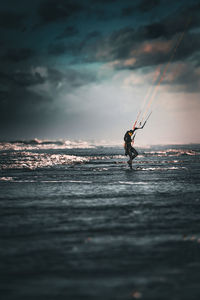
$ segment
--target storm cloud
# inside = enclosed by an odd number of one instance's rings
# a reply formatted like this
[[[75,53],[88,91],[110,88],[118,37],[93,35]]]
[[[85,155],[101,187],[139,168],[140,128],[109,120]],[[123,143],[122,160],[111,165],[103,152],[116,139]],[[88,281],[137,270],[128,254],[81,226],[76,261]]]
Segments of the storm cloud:
[[[0,11],[0,27],[6,29],[23,29],[24,27],[26,15],[21,13],[10,11]]]
[[[113,66],[117,69],[133,69],[167,63],[174,48],[176,48],[177,41],[181,40],[181,45],[176,50],[176,55],[174,55],[174,60],[190,59],[195,53],[199,51],[200,41],[198,30],[200,27],[200,5],[197,4],[188,8],[175,13],[163,19],[158,22],[138,27],[137,29],[130,27],[123,28],[99,39],[93,44],[84,44],[82,47],[74,45],[74,49],[77,48],[81,52],[78,54],[87,53],[86,58],[87,61],[96,62],[113,63]]]
[[[72,26],[68,26],[63,30],[64,31],[55,38],[58,39],[63,39],[71,37],[78,35],[79,31],[76,27]]]
[[[66,70],[64,73],[52,68],[37,67],[32,69],[28,72],[4,73],[0,73],[0,79],[1,83],[0,88],[0,95],[1,99],[0,104],[0,116],[1,132],[4,137],[9,131],[18,130],[31,130],[34,128],[43,132],[52,124],[56,122],[58,126],[63,126],[68,122],[73,121],[73,114],[76,114],[78,107],[73,107],[73,96],[71,100],[67,100],[68,98],[67,94],[84,86],[93,82],[97,79],[89,73],[81,73],[71,69]],[[63,110],[63,102],[65,105],[65,110]],[[69,111],[67,111],[67,107],[70,107]],[[26,128],[22,127],[26,124]]]
[[[9,61],[7,62],[16,63],[23,61],[33,58],[35,55],[35,50],[34,50],[30,48],[24,48],[18,49],[14,48],[10,48],[6,50],[5,51],[2,57],[3,59]]]
[[[38,13],[43,23],[48,23],[62,21],[67,19],[73,16],[82,11],[84,7],[81,3],[77,1],[65,0],[43,0],[45,1],[41,1],[41,2],[38,9]]]
[[[1,129],[4,134],[10,136],[16,131],[37,136],[39,132],[65,132],[66,126],[71,133],[76,124],[85,124],[84,130],[89,133],[89,129],[99,133],[95,120],[106,119],[105,129],[111,120],[118,126],[118,120],[114,120],[116,114],[126,119],[130,108],[127,98],[134,93],[137,100],[141,102],[145,87],[152,84],[152,77],[156,69],[163,70],[170,60],[170,66],[161,87],[169,92],[199,93],[200,39],[200,2],[195,0],[188,1],[146,0],[127,1],[113,0],[84,0],[38,0],[29,3],[23,0],[18,5],[13,0],[8,0],[0,5],[0,32],[1,36],[0,49],[0,105]],[[88,119],[93,125],[88,127]]]
[[[143,12],[147,12],[150,11],[161,3],[161,1],[159,0],[142,0],[139,4],[137,8],[141,11]]]

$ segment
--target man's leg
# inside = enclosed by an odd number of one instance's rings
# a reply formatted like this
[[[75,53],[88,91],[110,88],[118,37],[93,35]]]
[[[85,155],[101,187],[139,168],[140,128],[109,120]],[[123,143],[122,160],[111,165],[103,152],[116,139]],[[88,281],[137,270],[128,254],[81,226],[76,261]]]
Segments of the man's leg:
[[[131,150],[133,154],[132,159],[136,158],[138,155],[138,153],[135,148],[131,147]]]
[[[128,150],[129,159],[130,158],[128,162],[127,162],[132,170],[132,161],[133,159],[132,150],[130,147]]]
[[[129,155],[128,150],[128,148],[126,144],[124,144],[125,156]]]

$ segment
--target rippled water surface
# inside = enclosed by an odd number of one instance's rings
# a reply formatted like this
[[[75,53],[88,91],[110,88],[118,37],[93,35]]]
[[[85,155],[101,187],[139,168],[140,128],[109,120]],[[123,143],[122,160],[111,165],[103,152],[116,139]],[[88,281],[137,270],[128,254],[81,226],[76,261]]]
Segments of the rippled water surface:
[[[134,160],[132,171],[128,168],[122,147],[100,147],[83,142],[43,141],[34,140],[27,142],[0,143],[0,212],[1,216],[0,227],[0,243],[1,291],[2,299],[93,299],[175,299],[200,299],[200,166],[200,145],[156,146],[143,149],[137,149],[140,155]]]

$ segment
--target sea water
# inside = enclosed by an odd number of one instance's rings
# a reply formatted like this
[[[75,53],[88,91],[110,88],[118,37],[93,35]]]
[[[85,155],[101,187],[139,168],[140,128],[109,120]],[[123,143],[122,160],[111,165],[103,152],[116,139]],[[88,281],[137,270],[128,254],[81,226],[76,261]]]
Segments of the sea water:
[[[104,147],[84,142],[54,141],[35,141],[0,142],[0,269],[1,273],[0,288],[1,299],[30,299],[67,299],[71,300],[116,299],[161,299],[167,300],[200,299],[200,151],[200,145],[174,145],[137,148],[139,155],[133,162],[133,170],[129,169],[127,163],[128,158],[124,156],[124,151],[122,146]]]

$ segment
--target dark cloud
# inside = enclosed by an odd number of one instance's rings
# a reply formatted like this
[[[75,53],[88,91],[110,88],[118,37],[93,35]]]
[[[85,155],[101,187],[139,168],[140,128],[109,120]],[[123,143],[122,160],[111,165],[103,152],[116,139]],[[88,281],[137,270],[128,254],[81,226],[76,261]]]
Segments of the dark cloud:
[[[0,90],[9,91],[13,89],[19,88],[23,88],[39,84],[43,84],[45,82],[45,78],[41,76],[38,72],[33,73],[23,72],[18,71],[18,72],[3,73],[2,71],[0,74],[0,79],[1,81]]]
[[[55,127],[64,124],[73,120],[73,113],[67,108],[73,109],[74,107],[73,103],[67,100],[68,93],[90,83],[95,81],[96,77],[92,74],[87,72],[79,72],[75,70],[69,69],[64,72],[51,68],[45,68],[37,67],[28,72],[14,72],[0,73],[0,119],[1,133],[6,135],[8,133],[13,136],[18,133],[24,136],[26,135],[26,129],[29,136],[32,131],[37,136],[37,129],[39,134],[45,130],[49,130],[49,126]],[[62,100],[63,96],[65,99],[65,109],[63,112],[63,104]]]
[[[195,18],[195,12],[194,15],[194,20],[187,24],[188,18],[183,14],[179,15],[175,14],[162,20],[162,21],[142,26],[136,29],[128,27],[118,30],[114,32],[107,36],[101,37],[101,34],[96,34],[95,40],[91,40],[89,35],[80,42],[76,43],[72,43],[67,45],[53,45],[50,52],[55,55],[63,53],[70,53],[73,55],[83,55],[84,59],[88,61],[98,61],[107,62],[118,59],[125,59],[131,57],[131,53],[135,52],[140,51],[140,45],[145,42],[157,40],[163,41],[172,41],[176,35],[183,32],[186,32],[190,29],[200,26],[200,18],[197,19],[198,11]],[[165,53],[164,53],[161,60],[161,56],[158,57],[158,63],[165,61],[164,57],[166,57]],[[197,7],[190,8],[190,11],[196,11]],[[162,51],[157,51],[155,50],[155,54]],[[191,48],[191,55],[195,49],[193,51]],[[184,48],[185,49],[187,48],[186,44]]]
[[[95,41],[92,45],[88,45],[87,57],[88,61],[98,61],[107,62],[118,59],[122,59],[126,58],[130,56],[130,52],[133,48],[133,47],[137,45],[138,41],[137,32],[132,28],[124,28],[119,30],[112,33],[111,35],[100,38]],[[141,39],[141,35],[139,38]]]
[[[46,69],[48,70],[48,80],[51,82],[56,84],[63,80],[65,77],[64,73],[56,69],[50,68]]]
[[[180,45],[177,49],[176,51],[176,55],[177,59],[182,60],[186,58],[190,58],[191,57],[197,53],[199,53],[200,45],[200,33],[185,33]]]
[[[171,14],[158,22],[147,25],[138,29],[138,37],[141,36],[141,39],[151,39],[159,37],[168,38],[170,38],[180,32],[186,32],[190,30],[190,29],[199,28],[200,26],[200,3],[196,4],[187,8],[183,8],[178,10],[173,14]]]
[[[43,94],[43,95],[36,93],[28,88],[35,85],[44,83],[44,79],[42,78],[40,74],[36,73],[35,74],[22,72],[8,73],[0,72],[0,79],[1,83],[0,88],[0,94],[4,97],[0,103],[0,124],[9,128],[10,127],[15,130],[19,125],[19,124],[23,124],[28,127],[31,122],[37,124],[38,119],[42,120],[42,114],[45,119],[46,112],[50,103],[52,102],[51,98],[47,95]],[[12,128],[13,125],[16,128]]]
[[[36,67],[37,68],[31,68],[33,69],[29,72],[18,71],[12,72],[13,71],[7,72],[0,72],[0,91],[9,91],[13,89],[24,89],[33,86],[38,85],[42,85],[48,82],[52,87],[56,86],[61,83],[64,88],[71,88],[69,89],[77,88],[92,82],[96,81],[96,77],[94,74],[87,72],[80,72],[72,69],[68,69],[63,72],[56,69],[47,67],[43,69],[43,75],[41,69]]]
[[[191,29],[198,28],[200,27],[200,3],[196,3],[198,4],[191,6],[187,8],[183,8],[178,10],[173,14],[162,20],[161,22],[165,27],[165,31],[169,34],[167,35],[172,36],[177,33],[182,31],[186,31],[186,32]]]
[[[135,6],[128,6],[124,8],[122,8],[121,16],[122,15],[123,17],[127,17],[132,15],[136,10]]]
[[[81,41],[76,43],[60,44],[51,46],[50,53],[55,55],[66,54],[74,55],[78,58],[78,62],[112,62],[116,61],[115,66],[116,69],[124,68],[131,69],[138,68],[142,68],[146,66],[152,66],[168,62],[172,49],[176,46],[177,40],[181,38],[181,42],[176,51],[176,55],[174,55],[174,60],[178,60],[187,59],[193,56],[200,48],[200,42],[198,31],[194,31],[200,27],[200,10],[198,10],[200,4],[196,4],[186,9],[177,12],[163,19],[159,22],[141,26],[136,29],[128,27],[118,30],[117,30],[109,35],[102,37],[99,32],[93,32],[89,34]],[[191,14],[193,14],[194,18],[190,19]],[[192,29],[193,33],[189,33]]]
[[[85,40],[82,40],[84,41],[73,43],[54,43],[49,45],[48,50],[48,54],[53,56],[57,56],[59,57],[61,55],[69,55],[76,56],[77,59],[77,56],[82,55],[83,50],[86,44]],[[80,56],[80,60],[82,59]]]
[[[50,113],[52,109],[52,100],[49,96],[37,94],[36,92],[20,88],[15,88],[4,94],[4,101],[0,103],[0,124],[2,129],[1,132],[2,136],[8,134],[15,137],[18,133],[22,135],[30,134],[31,129],[36,133],[39,128],[41,131],[41,126],[44,126],[49,123],[53,116]]]
[[[194,64],[190,63],[191,62],[188,62],[184,63],[176,63],[171,66],[171,68],[168,73],[165,77],[165,79],[162,84],[169,84],[173,92],[174,91],[185,91],[191,93],[193,93],[200,92],[200,80],[199,75],[200,69],[197,69]]]
[[[80,2],[76,1],[66,0],[42,0],[40,4],[38,9],[38,13],[43,23],[47,23],[59,21],[64,21],[70,17],[75,15],[83,10],[83,6]]]
[[[181,42],[176,51],[175,60],[187,59],[200,50],[200,42],[198,31],[200,27],[200,4],[196,4],[186,9],[180,10],[156,23],[149,24],[145,26],[141,26],[136,29],[128,27],[116,31],[109,35],[96,39],[94,43],[85,45],[84,48],[79,49],[84,53],[87,52],[85,57],[87,61],[110,62],[116,61],[115,66],[117,68],[141,68],[147,66],[165,63],[169,60],[169,56],[173,48],[176,44],[177,39],[181,38]],[[192,29],[194,33],[189,33]],[[131,63],[131,58],[132,60],[132,66]]]
[[[169,37],[169,32],[168,34],[167,29],[165,25],[161,23],[154,23],[143,27],[142,26],[138,32],[138,36],[141,35],[142,39],[155,39],[161,37],[165,37],[163,38]]]
[[[119,56],[121,51],[121,57],[129,53],[131,42],[132,44],[135,31],[129,27],[124,29],[120,30],[113,33],[107,37],[102,37],[101,33],[97,31],[92,32],[86,35],[84,39],[79,42],[75,42],[66,44],[56,44],[50,45],[49,49],[51,54],[58,55],[56,54],[60,52],[67,54],[67,53],[75,56],[79,56],[79,60],[90,62],[101,61],[109,61]]]
[[[88,42],[88,41],[84,39],[81,41],[68,43],[64,43],[64,42],[50,44],[47,51],[49,55],[55,56],[68,55],[76,56],[76,59],[80,54],[80,60],[82,60],[81,56],[83,53],[83,51],[86,46]]]
[[[79,34],[79,31],[76,27],[72,26],[67,26],[62,33],[57,36],[56,39],[63,39],[75,36]]]
[[[159,0],[144,0],[140,1],[140,2],[138,6],[138,10],[140,10],[142,12],[147,12],[153,9],[159,5],[161,1]]]
[[[67,50],[67,48],[66,44],[62,43],[55,43],[50,45],[49,44],[48,50],[48,54],[56,56],[59,56],[65,54]]]
[[[46,81],[44,77],[43,77],[37,72],[33,73],[17,72],[13,74],[13,82],[17,84],[17,85],[22,87],[26,87],[39,84],[43,84]]]
[[[68,70],[65,74],[65,80],[70,83],[72,87],[76,88],[92,83],[97,81],[97,78],[95,74],[94,73],[86,72],[78,72],[74,70]]]
[[[89,32],[82,40],[78,42],[66,43],[60,42],[62,43],[54,43],[49,45],[48,50],[48,54],[55,56],[58,56],[67,54],[71,54],[74,56],[82,55],[85,51],[86,53],[91,44],[100,39],[102,35],[101,34],[99,31],[91,31],[93,32]],[[81,57],[80,60],[82,59]]]
[[[13,11],[0,11],[0,27],[6,29],[23,29],[24,27],[25,15],[20,13],[17,13]]]
[[[150,42],[143,44],[139,45],[135,52],[131,55],[127,56],[126,54],[122,60],[117,65],[116,63],[116,68],[129,69],[134,69],[141,68],[149,66],[155,66],[155,65],[168,63],[172,56],[173,61],[179,61],[183,60],[188,59],[194,54],[199,51],[200,47],[200,38],[199,34],[187,34],[177,48],[177,38],[172,41],[155,40],[155,42]],[[118,58],[121,57],[121,53],[118,54]],[[180,34],[178,40],[180,42]],[[130,59],[133,58],[133,61]],[[129,59],[126,58],[129,57]]]
[[[85,38],[86,41],[89,40],[101,37],[101,33],[98,31],[93,31],[89,33],[88,33]]]
[[[3,58],[4,60],[9,61],[13,63],[17,63],[23,61],[33,58],[35,55],[35,51],[33,49],[29,48],[23,48],[19,49],[13,48],[11,49],[6,49],[8,50],[4,53]]]
[[[117,15],[111,10],[110,10],[106,7],[99,7],[101,6],[97,7],[96,6],[92,9],[89,9],[88,12],[88,17],[92,17],[96,20],[103,21],[110,21],[112,19],[116,18]]]
[[[97,80],[95,75],[91,73],[87,72],[80,72],[72,69],[68,69],[64,72],[62,72],[56,69],[50,68],[48,68],[48,71],[47,80],[56,85],[60,84],[65,88],[69,89],[78,88],[84,85],[86,85]]]
[[[96,3],[94,4],[105,4],[116,3],[120,1],[118,0],[97,0],[93,1],[95,0],[90,0],[91,5],[92,4]]]
[[[198,91],[198,85],[200,58],[199,60],[200,38],[199,32],[200,22],[200,4],[191,5],[184,0],[184,5],[178,5],[171,0],[169,5],[167,0],[162,0],[163,8],[160,0],[136,1],[127,0],[122,2],[118,0],[38,0],[32,3],[30,7],[21,5],[26,13],[16,13],[16,4],[12,8],[12,12],[6,11],[0,12],[0,24],[2,35],[0,42],[1,69],[0,74],[0,117],[1,129],[13,125],[11,132],[20,127],[22,133],[25,127],[43,127],[58,122],[63,118],[63,124],[66,124],[66,119],[73,120],[72,112],[76,112],[79,117],[81,107],[85,106],[85,113],[86,119],[97,109],[90,107],[87,93],[89,88],[85,86],[100,80],[94,73],[87,72],[85,68],[90,68],[98,74],[105,74],[109,68],[97,68],[96,64],[88,66],[90,62],[108,63],[111,68],[111,75],[117,70],[137,70],[140,75],[148,69],[155,69],[156,64],[164,68],[169,59],[178,38],[185,32],[184,37],[176,51],[171,66],[183,62],[191,62],[192,66],[181,67],[179,72],[171,79],[166,76],[166,83],[175,88],[190,91]],[[20,33],[38,23],[39,27],[28,36],[28,32]],[[124,18],[134,14],[135,20],[130,24],[130,18]],[[152,24],[152,13],[154,9],[157,14]],[[97,90],[91,88],[92,92],[99,94]],[[31,15],[28,20],[27,16],[31,10]],[[19,30],[11,33],[11,29]],[[71,68],[76,63],[76,69]],[[100,20],[107,21],[100,24]],[[173,10],[179,6],[179,10]],[[114,25],[116,29],[112,32]]]

